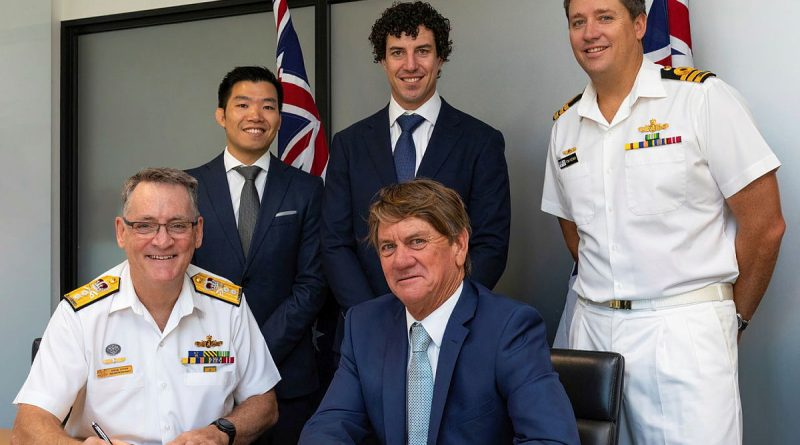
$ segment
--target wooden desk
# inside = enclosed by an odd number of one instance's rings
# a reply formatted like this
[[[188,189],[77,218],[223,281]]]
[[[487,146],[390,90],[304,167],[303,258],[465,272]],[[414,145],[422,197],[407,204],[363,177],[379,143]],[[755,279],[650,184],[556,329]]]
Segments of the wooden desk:
[[[11,433],[9,429],[0,429],[0,445],[8,445],[10,442],[10,437]]]

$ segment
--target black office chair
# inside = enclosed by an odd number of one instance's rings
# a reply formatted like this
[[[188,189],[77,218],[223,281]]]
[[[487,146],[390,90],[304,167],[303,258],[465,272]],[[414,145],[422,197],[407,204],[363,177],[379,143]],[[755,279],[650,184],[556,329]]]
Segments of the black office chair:
[[[558,372],[562,383],[571,402],[577,421],[581,445],[616,445],[618,441],[618,431],[622,394],[624,367],[624,357],[618,353],[560,349],[551,349],[551,358],[554,369]]]
[[[33,341],[32,346],[31,359],[32,363],[35,358],[39,348],[42,339],[40,338],[35,338]]]

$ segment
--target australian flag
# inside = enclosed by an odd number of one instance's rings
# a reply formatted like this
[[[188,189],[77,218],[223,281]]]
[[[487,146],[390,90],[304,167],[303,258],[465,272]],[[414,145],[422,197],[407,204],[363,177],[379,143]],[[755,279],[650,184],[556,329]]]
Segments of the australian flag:
[[[648,14],[647,29],[643,42],[645,56],[653,62],[666,66],[693,66],[691,37],[688,5],[690,0],[652,0]]]
[[[284,101],[281,113],[282,122],[278,137],[278,156],[286,163],[318,176],[324,176],[328,160],[328,148],[325,134],[308,80],[304,64],[300,43],[292,23],[286,0],[272,0],[278,36],[276,53],[278,73],[284,92]]]

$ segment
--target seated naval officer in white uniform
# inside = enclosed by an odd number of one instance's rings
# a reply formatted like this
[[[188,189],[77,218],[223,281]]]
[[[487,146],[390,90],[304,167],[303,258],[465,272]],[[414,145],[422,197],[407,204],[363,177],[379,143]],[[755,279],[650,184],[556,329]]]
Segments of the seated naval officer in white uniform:
[[[123,190],[123,216],[115,218],[117,244],[126,251],[127,260],[90,283],[66,295],[51,318],[27,380],[14,401],[19,407],[12,433],[12,444],[104,444],[92,430],[92,422],[99,424],[115,444],[234,444],[249,444],[278,419],[274,388],[280,377],[262,335],[238,286],[190,264],[195,249],[201,245],[203,221],[196,207],[196,180],[178,169],[146,169],[129,178]],[[64,429],[60,424],[72,409]]]

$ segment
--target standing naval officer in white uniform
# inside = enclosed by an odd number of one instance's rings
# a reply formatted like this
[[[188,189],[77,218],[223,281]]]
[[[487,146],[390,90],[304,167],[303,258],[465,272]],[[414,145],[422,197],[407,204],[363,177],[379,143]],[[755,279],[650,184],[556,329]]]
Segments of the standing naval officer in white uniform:
[[[747,325],[766,290],[774,268],[784,227],[775,172],[780,163],[763,139],[736,91],[709,72],[687,68],[664,68],[643,59],[642,40],[646,30],[645,0],[564,0],[574,56],[591,80],[585,91],[556,113],[547,162],[541,209],[558,217],[568,249],[578,262],[578,274],[574,289],[579,296],[568,339],[572,348],[622,352],[626,365],[621,443],[650,444],[734,444],[742,442],[741,406],[738,389],[737,336]]]

